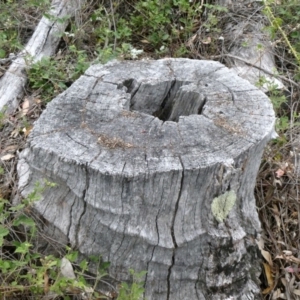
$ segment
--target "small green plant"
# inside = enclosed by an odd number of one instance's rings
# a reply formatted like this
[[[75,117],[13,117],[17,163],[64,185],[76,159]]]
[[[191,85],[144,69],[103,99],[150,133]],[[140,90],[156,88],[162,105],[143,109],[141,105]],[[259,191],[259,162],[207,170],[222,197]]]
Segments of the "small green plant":
[[[218,17],[220,13],[225,13],[229,10],[227,8],[219,5],[206,4],[202,5],[206,8],[208,12],[206,21],[204,22],[203,27],[206,28],[207,31],[211,32],[220,33],[221,31],[222,30],[218,27],[219,21],[219,17]]]
[[[278,89],[278,85],[273,82],[269,80],[264,76],[260,76],[258,82],[255,84],[259,87],[261,87],[265,86],[268,91],[269,96],[271,100],[275,110],[277,110],[281,108],[283,106],[281,105],[287,102],[287,101],[286,97],[283,95],[282,90]]]
[[[299,9],[300,8],[299,1],[285,1],[277,8],[278,6],[274,4],[275,0],[263,0],[264,8],[264,13],[268,18],[270,25],[266,29],[270,32],[273,39],[276,37],[277,31],[281,35],[290,52],[291,52],[295,59],[299,70],[300,62],[300,36],[298,33],[298,25],[300,20],[300,16]],[[290,28],[288,31],[283,28],[284,21],[291,23],[296,26],[291,32]],[[290,42],[293,41],[293,43]]]
[[[51,58],[42,58],[41,60],[31,65],[31,66],[28,72],[29,85],[31,89],[37,90],[41,93],[43,100],[47,102],[51,100],[54,96],[58,94],[66,88],[66,77],[65,70],[60,67],[65,64]]]
[[[69,53],[65,57],[61,59],[51,58],[43,58],[39,61],[32,64],[28,70],[29,87],[40,92],[43,100],[47,102],[63,91],[69,86],[87,69],[89,65],[87,56],[84,50],[77,50],[74,45],[69,47]]]
[[[130,28],[136,32],[140,32],[138,38],[154,49],[158,49],[162,46],[179,41],[186,40],[193,34],[194,26],[199,17],[199,4],[186,0],[170,0],[166,1],[154,0],[146,0],[144,1],[138,1],[135,6],[133,11],[130,16],[129,23]],[[182,53],[182,49],[181,51],[178,53]]]
[[[6,1],[0,1],[0,58],[4,58],[8,56],[9,53],[14,53],[18,51],[23,48],[23,37],[28,29],[32,27],[32,23],[34,19],[38,20],[41,15],[50,4],[50,0],[26,0],[22,1],[14,0],[8,0]],[[23,16],[33,14],[37,17],[35,18],[29,18]],[[28,22],[28,18],[29,19],[31,23]]]
[[[269,26],[266,26],[266,29],[269,33],[272,39],[284,45],[285,51],[289,61],[290,60],[295,61],[296,68],[294,68],[294,77],[297,82],[300,78],[300,35],[299,31],[300,27],[299,23],[300,21],[300,4],[298,0],[283,0],[280,5],[277,5],[275,0],[264,0],[264,12],[267,17],[269,21]]]
[[[6,118],[7,118],[7,116],[5,112],[6,112],[6,107],[4,107],[0,112],[0,130],[4,127]]]
[[[96,9],[92,13],[88,21],[79,29],[73,26],[71,30],[74,35],[74,41],[82,45],[84,38],[83,31],[90,31],[90,39],[95,46],[97,54],[98,52],[101,60],[106,61],[106,57],[120,56],[124,57],[124,45],[132,45],[133,49],[143,50],[143,47],[157,52],[161,47],[173,43],[172,48],[167,48],[174,53],[181,55],[186,53],[183,49],[184,42],[192,35],[196,28],[195,26],[199,21],[201,9],[200,4],[193,1],[185,0],[169,0],[165,1],[157,0],[139,0],[132,3],[121,1],[110,1],[110,6],[102,4]],[[125,58],[132,58],[132,50]],[[178,51],[177,52],[177,48],[182,48]]]
[[[203,4],[203,9],[202,7],[203,12],[201,20],[197,34],[194,38],[198,37],[198,41],[197,52],[201,53],[202,56],[210,56],[220,54],[220,51],[224,51],[224,38],[222,34],[224,26],[224,17],[228,10],[227,8],[219,5],[207,4]]]
[[[132,269],[129,270],[129,271],[132,277],[132,284],[122,283],[120,288],[117,300],[139,300],[142,298],[144,291],[143,282],[142,280],[145,275],[148,272],[144,271],[137,273]]]
[[[278,133],[282,133],[286,131],[290,126],[289,118],[286,115],[284,111],[283,107],[287,102],[287,100],[282,90],[278,89],[278,85],[273,82],[269,80],[264,76],[260,76],[258,82],[255,84],[259,87],[265,87],[268,91],[268,95],[272,103],[277,117],[276,126],[276,130]]]
[[[96,285],[102,277],[107,275],[102,266],[98,270],[97,276],[94,280],[95,284],[92,288],[87,282],[85,275],[88,265],[88,260],[82,260],[79,264],[75,264],[78,260],[78,252],[66,246],[66,253],[63,258],[59,258],[52,255],[45,256],[35,251],[33,246],[37,231],[37,227],[35,221],[26,212],[31,210],[33,203],[39,200],[45,189],[56,186],[53,183],[46,181],[45,182],[36,184],[34,190],[19,204],[12,206],[6,199],[0,199],[0,246],[2,250],[0,253],[0,293],[2,297],[10,297],[12,296],[22,298],[23,294],[37,299],[46,296],[50,293],[52,297],[57,297],[61,296],[65,299],[71,299],[70,295],[78,295],[84,293],[90,297],[87,299],[107,299],[95,290]]]
[[[104,284],[103,277],[108,276],[107,271],[109,263],[101,261],[99,257],[93,256],[79,261],[78,253],[66,245],[66,254],[62,257],[56,257],[52,254],[45,256],[35,251],[34,242],[37,232],[37,226],[33,218],[26,213],[30,211],[33,204],[41,199],[42,194],[46,189],[55,187],[57,185],[48,181],[36,184],[32,192],[20,203],[16,205],[11,205],[6,199],[0,199],[0,247],[2,250],[0,253],[0,294],[4,297],[8,297],[12,296],[21,298],[23,294],[37,299],[49,295],[52,297],[63,297],[63,299],[73,299],[72,296],[85,294],[86,299],[108,299],[103,294],[97,291],[97,286],[101,280]],[[118,300],[139,300],[144,291],[142,282],[141,281],[146,272],[135,273],[131,268],[132,284],[122,283],[119,291]],[[95,277],[87,276],[88,267],[90,262],[97,268]]]

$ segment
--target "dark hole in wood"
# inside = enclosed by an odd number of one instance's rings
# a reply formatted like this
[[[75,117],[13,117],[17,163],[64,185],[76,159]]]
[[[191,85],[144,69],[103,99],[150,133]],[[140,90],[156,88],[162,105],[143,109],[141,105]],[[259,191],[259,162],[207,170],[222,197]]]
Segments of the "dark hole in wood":
[[[130,111],[137,111],[151,115],[156,117],[163,121],[169,121],[178,122],[180,116],[187,116],[193,114],[201,114],[206,100],[203,95],[200,95],[198,91],[193,88],[189,88],[189,85],[193,82],[185,81],[181,81],[177,80],[157,82],[157,85],[149,84],[146,81],[140,84],[134,79],[126,79],[121,86],[126,87],[126,92],[131,94]]]

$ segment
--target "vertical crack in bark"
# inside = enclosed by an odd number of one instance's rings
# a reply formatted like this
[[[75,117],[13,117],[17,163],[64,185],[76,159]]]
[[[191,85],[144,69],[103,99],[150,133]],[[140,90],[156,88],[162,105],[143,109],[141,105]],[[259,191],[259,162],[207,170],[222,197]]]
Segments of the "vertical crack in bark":
[[[154,246],[152,251],[150,260],[147,263],[147,273],[146,273],[143,287],[144,289],[143,298],[145,298],[146,294],[146,286],[148,278],[149,266],[151,261],[152,261],[155,249],[156,249],[156,246]],[[158,238],[157,242],[157,246],[159,243],[159,234],[157,220],[159,213],[158,211],[156,218],[156,229]],[[149,167],[147,158],[147,154],[145,151],[145,161],[147,165],[148,173],[149,171]]]
[[[174,245],[172,257],[172,262],[168,270],[167,283],[167,300],[171,300],[170,297],[170,292],[171,288],[170,283],[170,278],[173,266],[174,266],[175,260],[175,256],[176,250],[178,247],[176,240],[174,227],[175,225],[175,221],[178,209],[183,187],[184,179],[184,166],[181,158],[179,155],[179,158],[182,168],[180,188],[178,195],[177,201],[176,201],[174,214],[172,222],[171,232],[172,240]]]
[[[195,280],[194,290],[195,288],[195,293],[197,297],[197,300],[200,300],[200,296],[198,292],[197,285],[197,284],[200,279],[201,275],[200,270],[201,272],[201,266],[198,271],[197,278],[196,282]],[[202,266],[203,264],[203,260],[201,264]]]
[[[202,102],[198,109],[198,115],[201,115],[205,105],[207,102],[207,97],[205,94],[204,98],[203,103]]]
[[[122,180],[121,193],[120,199],[121,201],[122,211],[120,215],[122,216],[124,213],[124,207],[122,199],[124,192],[124,185],[126,180],[127,180],[125,176],[123,175],[124,176]],[[113,252],[111,250],[108,255],[108,260],[110,263],[111,259],[111,255],[115,255],[111,253]],[[114,234],[112,240],[115,240],[115,238],[118,232],[118,230],[116,229],[114,232]],[[124,174],[124,172],[126,165],[126,161],[123,166],[121,174]],[[120,222],[120,218],[119,216],[118,223],[117,227],[119,226]],[[124,237],[123,235],[123,239],[124,241]],[[119,246],[118,250],[120,248]]]
[[[88,167],[89,166],[85,165],[86,179],[85,189],[84,189],[82,198],[83,204],[83,210],[78,220],[78,222],[75,231],[75,241],[76,241],[75,245],[78,249],[79,247],[79,235],[78,237],[80,226],[81,220],[86,211],[86,207],[87,205],[85,200],[87,191],[88,191],[89,187],[90,178],[89,173]]]
[[[199,300],[203,299],[199,293],[197,288],[197,284],[200,284],[201,283],[201,279],[203,276],[203,274],[201,274],[201,271],[203,271],[203,259],[204,255],[203,255],[204,253],[203,252],[200,254],[202,258],[199,269],[198,268],[197,280],[195,282],[195,290],[197,298]],[[202,281],[202,286],[205,286],[206,283],[203,283]],[[204,292],[202,288],[201,293],[203,297],[202,291]]]
[[[67,237],[69,241],[67,242],[70,242],[71,241],[70,232],[71,227],[72,229],[73,221],[73,217],[72,217],[74,205],[75,205],[76,199],[74,199],[72,206],[71,204],[70,213],[70,221],[69,226],[67,230]]]
[[[128,218],[123,224],[122,236],[121,241],[117,249],[112,254],[111,247],[108,256],[108,261],[113,261],[109,258],[112,256],[116,259],[114,259],[115,261],[113,267],[114,267],[118,266],[118,261],[121,256],[127,251],[129,245],[128,244],[126,248],[120,255],[119,252],[122,248],[123,242],[126,241],[128,235],[126,234],[126,230],[130,219]],[[124,207],[122,202],[122,217],[124,214]],[[124,181],[123,179],[122,186],[122,192],[123,194],[124,186]],[[126,163],[125,163],[123,167],[122,172],[124,171]],[[117,231],[120,235],[121,233],[116,230],[115,232],[117,235]],[[133,248],[135,244],[135,242],[131,247]],[[117,256],[118,254],[118,258],[116,258]],[[123,265],[121,264],[123,263],[119,264],[119,265]],[[120,218],[119,221],[120,223]]]

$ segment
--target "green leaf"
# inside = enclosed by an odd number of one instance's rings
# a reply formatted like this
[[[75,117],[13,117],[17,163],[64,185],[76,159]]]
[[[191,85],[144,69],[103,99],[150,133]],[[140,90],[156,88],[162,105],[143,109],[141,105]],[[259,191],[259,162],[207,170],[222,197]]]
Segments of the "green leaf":
[[[16,253],[20,253],[24,254],[28,253],[29,249],[29,248],[33,245],[27,242],[23,242],[25,243],[17,243],[19,244],[14,252]]]
[[[0,266],[1,272],[5,273],[5,272],[11,268],[11,263],[9,261],[0,259]]]
[[[77,259],[78,255],[78,251],[73,251],[69,253],[66,255],[66,258],[72,262],[73,262]]]
[[[84,271],[87,270],[88,266],[88,264],[87,260],[84,260],[80,262],[80,269]]]
[[[218,197],[214,198],[212,203],[211,206],[212,213],[218,222],[223,222],[225,218],[226,218],[233,207],[235,203],[236,199],[236,193],[232,190],[227,192],[226,192]]]
[[[0,48],[0,58],[5,58],[6,57],[6,53],[5,50]]]
[[[20,215],[19,217],[14,220],[13,225],[16,226],[22,225],[27,226],[34,227],[36,225],[33,219],[28,217],[24,215]]]
[[[25,205],[23,204],[19,204],[15,206],[9,208],[10,211],[19,211],[25,207]]]
[[[2,237],[2,238],[8,235],[9,234],[9,230],[5,227],[1,225],[0,226],[0,237]]]

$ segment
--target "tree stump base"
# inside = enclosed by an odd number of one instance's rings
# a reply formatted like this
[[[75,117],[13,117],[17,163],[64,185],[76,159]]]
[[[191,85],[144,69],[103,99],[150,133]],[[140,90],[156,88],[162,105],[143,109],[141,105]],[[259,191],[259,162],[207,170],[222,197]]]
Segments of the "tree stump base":
[[[35,182],[44,178],[58,184],[55,188],[46,191],[35,207],[40,214],[63,233],[82,254],[101,254],[103,260],[110,262],[110,274],[120,280],[129,280],[128,269],[145,270],[145,298],[153,300],[216,299],[259,299],[260,292],[258,279],[260,272],[260,263],[255,240],[260,229],[253,192],[257,173],[264,147],[273,134],[275,118],[271,103],[263,93],[220,63],[185,59],[164,59],[156,61],[124,61],[92,66],[67,90],[49,104],[31,132],[27,147],[21,154],[18,170],[20,176],[19,187],[24,196],[33,190]]]

